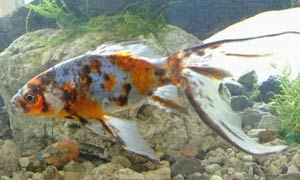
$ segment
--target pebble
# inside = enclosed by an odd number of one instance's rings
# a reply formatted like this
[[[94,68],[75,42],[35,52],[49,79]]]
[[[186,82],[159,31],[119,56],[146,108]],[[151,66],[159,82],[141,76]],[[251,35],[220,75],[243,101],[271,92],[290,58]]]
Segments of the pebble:
[[[111,163],[119,164],[126,168],[127,168],[131,167],[131,163],[126,157],[122,156],[114,156],[111,161]]]
[[[247,109],[241,113],[242,127],[249,126],[251,126],[253,128],[257,128],[259,124],[260,120],[262,116],[260,112],[257,110],[251,109]]]
[[[43,174],[38,172],[36,173],[34,173],[32,177],[32,180],[43,180],[44,178]]]
[[[168,167],[162,167],[162,168],[152,171],[143,172],[141,173],[145,178],[145,180],[152,180],[154,179],[167,180],[171,179],[171,169]]]
[[[220,176],[216,175],[212,175],[209,179],[210,180],[223,180]]]
[[[300,168],[300,154],[298,151],[292,158],[292,163],[298,168]]]
[[[188,177],[188,180],[208,180],[208,176],[200,173],[198,172],[197,172],[193,174]]]
[[[185,180],[184,176],[181,174],[180,174],[176,175],[176,176],[171,179],[173,180]]]
[[[174,177],[179,174],[181,174],[185,177],[187,177],[192,174],[196,172],[203,173],[205,170],[206,169],[202,166],[201,161],[200,161],[197,159],[184,159],[186,160],[179,161],[172,165],[171,168],[171,176]]]
[[[92,170],[94,167],[95,169],[95,165],[89,161],[84,161],[82,164],[82,165],[84,168],[86,172],[88,172]]]
[[[226,180],[245,180],[245,176],[241,173],[237,172],[236,173],[230,174],[227,178]]]
[[[278,132],[275,131],[270,129],[253,129],[249,131],[248,131],[247,135],[253,138],[258,138],[258,139],[260,143],[264,143],[269,142],[275,140],[279,135],[278,136]]]
[[[245,162],[252,162],[254,160],[252,155],[244,155],[243,157],[242,155],[242,160]]]
[[[26,169],[28,166],[30,162],[30,161],[29,157],[23,157],[19,159],[19,163],[21,167]]]
[[[27,169],[34,172],[38,172],[43,171],[47,167],[52,165],[59,169],[72,160],[76,159],[79,155],[79,148],[77,144],[71,141],[66,140],[64,141],[60,141],[49,146],[44,149],[35,155],[31,160]]]
[[[128,168],[124,168],[126,169],[121,169],[117,171],[113,174],[113,179],[124,180],[134,179],[135,180],[145,180],[145,178],[140,174]]]
[[[81,180],[83,178],[83,174],[78,173],[74,172],[65,172],[64,175],[64,180]]]
[[[82,174],[84,174],[86,172],[85,168],[82,163],[72,161],[70,162],[63,167],[63,171],[68,172],[76,172]]]
[[[56,167],[52,166],[48,166],[42,173],[45,180],[59,180],[63,178],[59,177],[58,170],[57,171]]]
[[[240,95],[242,96],[233,96],[231,99],[231,106],[234,111],[241,111],[249,107],[251,104],[248,97],[244,95]]]
[[[11,180],[11,178],[7,176],[2,176],[1,175],[0,180]]]
[[[281,174],[281,170],[280,167],[276,166],[273,164],[272,164],[267,168],[270,175],[271,174],[273,176],[277,176]]]
[[[111,163],[104,163],[106,164],[102,164],[95,168],[91,171],[88,173],[89,174],[82,179],[87,180],[100,179],[107,179],[111,178],[112,175],[117,171],[121,169],[124,169],[124,167],[119,164]]]
[[[299,168],[292,164],[292,165],[289,166],[287,172],[288,173],[292,173],[299,172]]]
[[[244,86],[246,88],[251,91],[252,89],[253,91],[254,84],[257,83],[257,75],[255,71],[251,71],[243,75],[238,78],[238,82]]]
[[[258,126],[259,129],[270,129],[274,130],[278,129],[277,125],[279,120],[279,118],[278,118],[273,115],[269,114],[264,114],[266,115],[262,115],[261,119]]]
[[[34,173],[30,171],[26,171],[25,173],[24,171],[24,177],[27,179],[32,178],[32,177]]]
[[[205,167],[206,173],[211,174],[215,173],[216,171],[220,169],[220,165],[216,164],[211,164]]]
[[[234,96],[242,95],[246,95],[246,91],[247,92],[244,86],[243,87],[240,83],[233,81],[227,81],[226,80],[225,85],[228,89],[231,95]]]
[[[298,172],[296,173],[290,173],[282,175],[281,175],[278,177],[273,180],[299,180],[300,178],[300,173]]]

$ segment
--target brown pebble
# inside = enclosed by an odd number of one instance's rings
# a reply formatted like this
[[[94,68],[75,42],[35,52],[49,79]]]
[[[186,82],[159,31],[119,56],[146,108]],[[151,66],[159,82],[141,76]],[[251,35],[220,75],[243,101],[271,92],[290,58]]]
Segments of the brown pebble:
[[[65,140],[64,141],[60,141],[49,146],[44,149],[35,155],[31,160],[29,164],[27,169],[34,172],[39,172],[44,170],[49,166],[54,166],[58,169],[60,169],[66,164],[72,160],[76,159],[79,155],[79,148],[77,144],[71,141]]]

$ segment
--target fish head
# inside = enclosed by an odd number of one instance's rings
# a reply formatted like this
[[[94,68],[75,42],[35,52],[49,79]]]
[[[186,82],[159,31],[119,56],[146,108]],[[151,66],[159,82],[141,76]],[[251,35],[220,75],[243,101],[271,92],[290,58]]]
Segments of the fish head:
[[[33,78],[29,81],[12,97],[11,102],[12,106],[18,111],[24,113],[28,115],[41,116],[55,117],[62,110],[64,106],[64,102],[62,99],[63,95],[63,91],[55,87],[55,81],[51,80],[49,73],[43,73]]]

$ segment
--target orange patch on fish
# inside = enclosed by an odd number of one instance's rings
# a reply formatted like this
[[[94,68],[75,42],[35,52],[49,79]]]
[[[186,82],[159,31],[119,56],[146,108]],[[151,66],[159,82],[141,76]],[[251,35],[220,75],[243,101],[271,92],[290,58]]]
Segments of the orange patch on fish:
[[[148,62],[140,60],[138,60],[133,57],[129,56],[131,54],[129,53],[121,53],[115,56],[114,57],[115,63],[118,67],[127,72],[129,72],[134,86],[140,94],[144,94],[148,92],[154,84],[155,83],[154,72],[154,66]]]
[[[41,95],[37,95],[36,98],[35,102],[31,103],[27,103],[26,106],[27,109],[30,110],[27,114],[30,115],[39,115],[41,111],[42,112],[45,114],[42,114],[46,116],[48,115],[52,115],[54,113],[54,109],[49,109],[48,106],[46,111],[43,111],[43,109],[45,109],[44,99]]]
[[[104,86],[105,90],[109,91],[113,91],[112,90],[116,84],[116,78],[114,74],[112,73],[110,73],[104,76],[105,81],[104,82]]]
[[[80,93],[77,95],[77,99],[74,103],[70,104],[70,109],[74,112],[81,117],[85,119],[99,119],[103,117],[103,112],[101,107],[97,101],[93,100],[85,95],[84,93]]]
[[[171,80],[172,84],[177,85],[180,83],[181,75],[182,63],[182,59],[179,58],[177,54],[175,55],[173,55],[168,58],[168,65],[171,71],[171,78],[172,78]]]
[[[73,84],[69,83],[65,83],[63,86],[63,89],[69,92],[70,92],[75,88]]]
[[[28,84],[38,85],[41,84],[41,81],[39,76],[37,76],[33,78],[29,81],[28,80]]]

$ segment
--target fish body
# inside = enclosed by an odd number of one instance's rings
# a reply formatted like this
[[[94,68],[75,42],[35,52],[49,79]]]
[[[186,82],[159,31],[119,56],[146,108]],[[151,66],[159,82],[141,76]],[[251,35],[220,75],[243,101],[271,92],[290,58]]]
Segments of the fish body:
[[[142,41],[132,41],[117,43],[107,43],[88,53],[63,62],[38,75],[25,84],[11,100],[12,104],[19,110],[29,115],[45,116],[63,119],[71,119],[80,121],[86,127],[99,134],[99,127],[89,120],[95,120],[102,123],[122,145],[124,149],[145,157],[154,162],[160,162],[153,150],[141,136],[135,124],[129,121],[110,116],[113,112],[130,108],[145,102],[149,102],[168,111],[177,111],[185,113],[186,109],[180,105],[176,88],[182,88],[187,98],[200,118],[212,129],[228,142],[238,148],[251,154],[259,155],[275,153],[284,150],[287,146],[265,146],[258,143],[246,135],[241,128],[241,117],[230,108],[230,94],[222,82],[224,78],[233,76],[229,71],[218,66],[218,62],[214,61],[220,57],[247,59],[254,59],[273,55],[276,49],[247,53],[247,46],[253,48],[253,44],[267,42],[273,43],[276,38],[292,35],[299,38],[300,34],[296,32],[288,32],[278,34],[242,39],[225,40],[214,42],[191,48],[185,49],[168,57],[160,57]],[[239,49],[235,53],[235,47],[244,46],[244,52]]]

